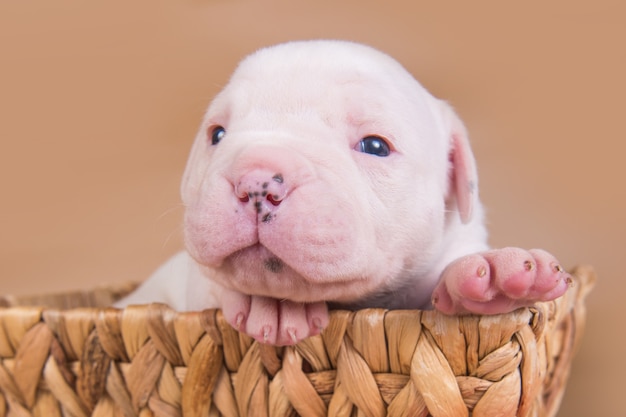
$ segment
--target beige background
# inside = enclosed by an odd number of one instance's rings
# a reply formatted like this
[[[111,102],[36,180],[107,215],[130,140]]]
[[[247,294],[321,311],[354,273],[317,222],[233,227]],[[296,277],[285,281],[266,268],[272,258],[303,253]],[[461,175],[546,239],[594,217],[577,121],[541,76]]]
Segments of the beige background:
[[[555,252],[567,266],[591,262],[600,274],[600,282],[589,301],[589,325],[560,416],[624,415],[623,387],[626,307],[623,267],[626,201],[625,180],[626,10],[619,0],[529,2],[293,1],[204,0],[103,2],[33,0],[0,4],[0,293],[23,293],[61,291],[143,278],[181,246],[179,183],[187,153],[205,105],[225,82],[239,58],[261,46],[293,39],[316,38],[342,38],[366,42],[395,56],[433,93],[452,102],[468,125],[479,165],[483,200],[488,205],[492,245],[540,246]]]

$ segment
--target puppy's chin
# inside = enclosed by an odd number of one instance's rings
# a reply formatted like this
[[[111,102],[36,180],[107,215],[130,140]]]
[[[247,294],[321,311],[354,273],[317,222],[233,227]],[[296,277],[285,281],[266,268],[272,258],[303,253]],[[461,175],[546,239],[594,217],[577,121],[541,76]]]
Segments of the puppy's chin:
[[[258,285],[259,281],[255,277],[259,278],[267,276],[281,280],[286,276],[297,274],[277,256],[261,244],[258,243],[237,251],[224,259],[224,264],[230,264],[230,268],[235,272],[243,273],[244,276],[250,276],[254,281],[251,285]]]
[[[322,279],[318,276],[306,276],[285,262],[261,244],[256,244],[235,252],[224,259],[218,267],[202,266],[203,274],[225,287],[247,295],[263,296],[278,299],[286,299],[296,302],[308,303],[324,301],[348,301],[353,300],[355,296],[361,295],[368,280],[361,277],[348,279],[339,277],[332,279]]]

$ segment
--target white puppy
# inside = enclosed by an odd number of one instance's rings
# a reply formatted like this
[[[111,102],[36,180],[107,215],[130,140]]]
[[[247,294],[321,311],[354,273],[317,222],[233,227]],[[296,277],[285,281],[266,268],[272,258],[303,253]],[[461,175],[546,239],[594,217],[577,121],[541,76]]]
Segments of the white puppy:
[[[382,53],[362,45],[337,41],[309,41],[288,43],[263,49],[246,58],[208,109],[192,149],[182,183],[182,196],[186,209],[184,226],[187,251],[176,255],[120,305],[163,301],[180,310],[222,308],[229,323],[264,343],[291,344],[322,330],[328,322],[328,307],[437,308],[448,314],[499,313],[562,295],[570,279],[552,256],[541,250],[502,249],[488,251],[482,209],[477,196],[477,175],[465,128],[449,106],[428,93],[399,63]]]

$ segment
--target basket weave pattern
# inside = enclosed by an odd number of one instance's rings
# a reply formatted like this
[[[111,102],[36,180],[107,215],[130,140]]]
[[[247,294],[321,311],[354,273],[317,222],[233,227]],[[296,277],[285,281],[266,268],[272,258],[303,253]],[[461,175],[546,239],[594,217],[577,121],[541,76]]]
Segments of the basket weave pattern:
[[[219,309],[179,314],[162,305],[138,306],[120,310],[104,307],[131,290],[133,286],[54,298],[0,298],[0,369],[0,416],[272,416],[494,416],[554,416],[564,390],[572,357],[584,325],[584,299],[595,278],[591,268],[578,268],[574,273],[574,285],[563,298],[501,316],[448,317],[433,311],[371,309],[354,312],[332,311],[330,324],[322,335],[310,338],[295,346],[279,348],[260,344],[237,332],[225,322]],[[26,307],[21,304],[44,304],[48,307]]]

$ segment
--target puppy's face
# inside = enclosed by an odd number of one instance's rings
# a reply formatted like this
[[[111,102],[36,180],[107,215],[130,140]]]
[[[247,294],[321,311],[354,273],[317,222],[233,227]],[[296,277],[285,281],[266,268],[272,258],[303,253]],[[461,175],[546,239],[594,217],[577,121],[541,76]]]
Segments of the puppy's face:
[[[290,43],[262,50],[243,61],[227,85],[210,106],[192,150],[182,186],[183,201],[186,206],[185,233],[187,248],[209,277],[224,286],[246,294],[285,298],[299,302],[328,301],[348,302],[381,292],[410,276],[418,276],[430,267],[442,244],[449,179],[450,138],[441,113],[441,104],[423,89],[400,65],[385,55],[364,46],[324,41]]]

